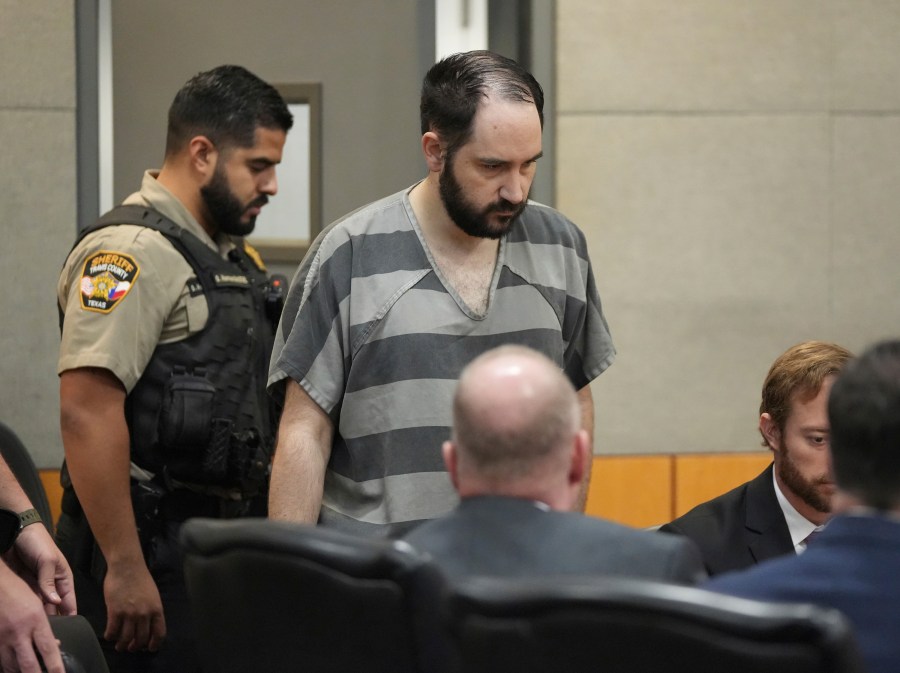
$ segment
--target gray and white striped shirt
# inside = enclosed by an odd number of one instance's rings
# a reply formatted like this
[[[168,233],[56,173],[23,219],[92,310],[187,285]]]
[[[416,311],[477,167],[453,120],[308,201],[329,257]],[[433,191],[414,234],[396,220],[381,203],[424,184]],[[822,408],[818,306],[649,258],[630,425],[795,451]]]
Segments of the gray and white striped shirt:
[[[335,423],[335,440],[327,469],[320,520],[322,524],[371,535],[399,535],[419,521],[441,515],[454,507],[458,499],[443,466],[439,447],[450,436],[452,395],[461,369],[476,356],[494,346],[512,343],[533,347],[558,363],[579,390],[611,365],[615,353],[594,281],[583,233],[557,211],[531,201],[501,242],[486,314],[475,315],[442,276],[427,246],[405,190],[366,206],[331,224],[315,241],[292,282],[276,340],[269,380],[270,389],[288,377],[295,379]]]

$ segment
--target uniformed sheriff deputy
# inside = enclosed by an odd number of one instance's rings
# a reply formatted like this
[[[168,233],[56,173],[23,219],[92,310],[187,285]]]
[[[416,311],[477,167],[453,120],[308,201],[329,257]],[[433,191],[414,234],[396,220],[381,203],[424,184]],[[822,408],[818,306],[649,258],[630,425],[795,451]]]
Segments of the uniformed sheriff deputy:
[[[165,157],[161,171],[146,171],[140,190],[81,234],[63,267],[57,288],[62,332],[59,362],[62,437],[65,451],[63,512],[58,528],[58,542],[74,570],[79,606],[102,638],[111,671],[199,671],[177,542],[179,524],[191,516],[227,517],[265,514],[266,487],[278,413],[264,390],[273,330],[280,307],[260,257],[240,238],[252,231],[260,210],[277,191],[276,170],[293,118],[279,92],[242,67],[222,66],[194,76],[179,91],[170,107]]]

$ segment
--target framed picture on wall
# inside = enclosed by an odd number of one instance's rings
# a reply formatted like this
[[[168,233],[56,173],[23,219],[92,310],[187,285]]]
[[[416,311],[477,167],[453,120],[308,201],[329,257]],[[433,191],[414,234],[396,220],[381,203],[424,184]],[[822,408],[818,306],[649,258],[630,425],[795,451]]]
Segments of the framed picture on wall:
[[[322,227],[321,218],[321,83],[274,84],[286,101],[294,119],[292,129],[288,132],[281,163],[277,168],[278,192],[264,208],[257,219],[254,231],[248,238],[249,243],[256,248],[268,263],[299,263]]]

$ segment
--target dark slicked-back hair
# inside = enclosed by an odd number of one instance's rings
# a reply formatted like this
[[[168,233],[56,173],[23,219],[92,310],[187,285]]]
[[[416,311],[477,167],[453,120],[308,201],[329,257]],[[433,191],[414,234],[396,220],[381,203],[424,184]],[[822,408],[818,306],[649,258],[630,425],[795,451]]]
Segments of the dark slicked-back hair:
[[[900,340],[883,341],[872,347],[856,360],[848,364],[835,383],[829,396],[828,411],[830,426],[830,442],[835,478],[841,489],[861,499],[866,505],[882,510],[900,508]]]
[[[489,51],[470,51],[449,56],[436,63],[427,73],[423,81],[420,108],[422,134],[431,131],[436,132],[447,145],[448,156],[467,142],[471,135],[473,120],[479,104],[491,93],[504,100],[535,104],[542,128],[544,97],[543,90],[535,78],[514,60]]]
[[[293,123],[293,118],[285,102],[276,89],[241,66],[223,65],[196,75],[186,82],[176,95],[169,110],[166,157],[183,149],[190,139],[199,135],[206,136],[220,151],[232,147],[253,147],[257,128],[288,131]]]
[[[771,367],[763,384],[760,408],[760,414],[769,413],[777,428],[783,432],[795,398],[804,401],[814,398],[820,391],[826,377],[838,374],[846,363],[853,357],[851,352],[837,344],[820,341],[806,341],[793,346],[778,357]],[[763,446],[767,444],[763,434]]]

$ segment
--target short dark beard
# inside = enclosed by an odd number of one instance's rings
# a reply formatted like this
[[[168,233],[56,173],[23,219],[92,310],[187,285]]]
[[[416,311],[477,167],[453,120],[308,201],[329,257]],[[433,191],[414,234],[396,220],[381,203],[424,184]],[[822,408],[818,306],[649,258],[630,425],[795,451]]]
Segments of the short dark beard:
[[[800,473],[789,451],[782,440],[780,448],[781,456],[778,468],[778,475],[782,483],[805,503],[817,511],[823,513],[831,513],[831,508],[830,498],[824,497],[816,488],[821,482],[812,482],[804,478]]]
[[[215,172],[209,183],[201,188],[200,192],[210,220],[210,224],[218,231],[231,235],[242,236],[249,235],[255,227],[256,217],[251,218],[247,223],[241,222],[241,218],[248,209],[254,207],[260,207],[269,201],[265,194],[255,199],[244,207],[231,191],[221,165],[216,166]]]
[[[445,159],[445,164],[439,178],[439,192],[444,207],[452,221],[464,232],[470,236],[497,240],[508,232],[513,222],[524,210],[527,204],[527,195],[520,204],[515,205],[503,199],[488,206],[480,211],[467,200],[454,172],[453,155],[449,154]],[[490,224],[489,215],[494,212],[513,212],[513,215],[505,219],[502,227],[495,227]]]

